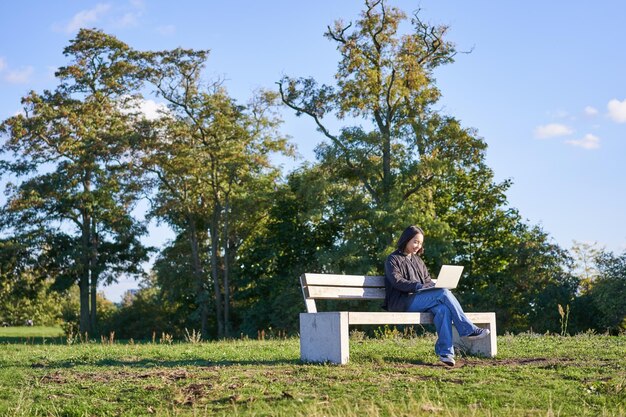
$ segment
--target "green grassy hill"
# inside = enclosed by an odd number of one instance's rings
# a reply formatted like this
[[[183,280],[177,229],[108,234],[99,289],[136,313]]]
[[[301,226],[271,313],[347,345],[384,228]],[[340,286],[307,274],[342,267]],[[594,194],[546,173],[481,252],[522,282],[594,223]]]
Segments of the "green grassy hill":
[[[351,340],[351,362],[345,366],[300,364],[298,339],[255,341],[248,340],[202,343],[172,343],[165,339],[151,343],[67,343],[29,342],[0,344],[0,415],[102,416],[107,415],[141,416],[150,415],[409,416],[625,416],[626,409],[626,336],[582,335],[571,337],[528,335],[498,337],[499,357],[492,359],[462,357],[454,369],[440,365],[433,351],[434,336],[404,338]]]

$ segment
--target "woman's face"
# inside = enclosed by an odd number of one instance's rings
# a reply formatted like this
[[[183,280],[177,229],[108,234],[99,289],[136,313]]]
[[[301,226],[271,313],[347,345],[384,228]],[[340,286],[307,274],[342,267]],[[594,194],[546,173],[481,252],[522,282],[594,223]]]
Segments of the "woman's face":
[[[424,237],[422,234],[418,233],[408,242],[403,251],[407,254],[415,254],[422,248],[424,241]]]

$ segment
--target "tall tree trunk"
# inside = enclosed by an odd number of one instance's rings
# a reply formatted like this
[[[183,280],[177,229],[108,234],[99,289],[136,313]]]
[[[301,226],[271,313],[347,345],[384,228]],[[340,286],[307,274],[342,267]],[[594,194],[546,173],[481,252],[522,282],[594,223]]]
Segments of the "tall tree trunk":
[[[92,219],[92,225],[90,233],[90,259],[89,263],[90,279],[91,302],[90,321],[91,332],[96,335],[98,327],[97,324],[97,287],[99,275],[97,266],[98,258],[98,239],[97,235],[96,222]]]
[[[89,305],[89,281],[88,270],[85,269],[81,274],[79,281],[80,295],[80,313],[79,330],[81,335],[90,334]]]
[[[197,231],[197,225],[195,220],[191,214],[188,215],[189,235],[189,240],[191,248],[193,273],[194,274],[196,301],[200,310],[201,332],[202,337],[204,340],[208,340],[208,295],[204,285],[204,274],[200,258],[199,239]]]
[[[391,166],[392,159],[391,144],[391,135],[387,126],[384,126],[382,131],[383,139],[383,181],[382,210],[390,217],[394,215],[397,207],[392,207],[391,191],[393,188],[393,180]],[[382,230],[378,230],[381,241],[379,247],[381,251],[385,248],[393,245],[393,234],[386,224],[384,224]]]
[[[90,273],[89,262],[90,258],[89,247],[89,233],[90,215],[85,211],[83,211],[82,216],[81,245],[81,264],[79,281],[80,295],[80,313],[79,330],[81,335],[90,334],[92,333],[90,324],[89,303],[89,277]]]
[[[224,229],[223,244],[224,256],[223,261],[224,265],[223,278],[224,304],[224,328],[226,337],[230,337],[231,333],[230,313],[230,298],[229,275],[229,244],[228,246],[229,238],[229,198],[226,194],[224,216]]]
[[[97,307],[97,279],[92,267],[90,274],[90,326],[91,332],[95,337],[97,327],[96,322],[97,324],[97,311],[96,313]]]
[[[210,229],[211,245],[211,262],[212,274],[214,289],[215,304],[218,334],[218,338],[224,338],[224,325],[222,307],[222,293],[220,287],[218,268],[219,235],[219,216],[220,208],[218,204],[214,207]]]
[[[384,204],[388,205],[390,201],[390,194],[393,187],[393,182],[391,166],[391,136],[388,128],[384,126],[384,130],[381,132],[383,137],[383,197],[382,199]]]

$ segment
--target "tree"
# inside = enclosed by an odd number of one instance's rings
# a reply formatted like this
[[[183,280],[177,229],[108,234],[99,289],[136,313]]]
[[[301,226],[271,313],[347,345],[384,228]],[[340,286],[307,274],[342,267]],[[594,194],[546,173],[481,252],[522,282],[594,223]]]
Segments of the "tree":
[[[419,9],[411,18],[412,31],[400,33],[407,16],[402,11],[386,5],[385,0],[365,0],[365,8],[358,21],[347,24],[338,20],[324,35],[335,44],[340,55],[335,85],[320,85],[313,79],[285,77],[278,83],[282,101],[297,114],[310,117],[326,140],[316,149],[319,166],[329,172],[327,218],[333,218],[338,227],[334,255],[325,265],[334,272],[381,273],[385,257],[393,248],[394,235],[410,224],[420,224],[427,233],[425,260],[433,273],[443,263],[459,263],[467,267],[459,292],[467,308],[497,308],[499,323],[511,329],[525,330],[552,308],[554,313],[539,327],[548,328],[558,318],[555,298],[564,304],[573,300],[576,281],[563,268],[569,264],[568,255],[539,228],[525,224],[516,209],[508,208],[506,194],[511,181],[496,182],[492,171],[485,163],[486,144],[474,129],[462,127],[458,120],[435,109],[441,94],[435,84],[434,71],[441,66],[453,62],[458,51],[446,38],[447,26],[429,26],[421,20]],[[336,134],[331,127],[335,125],[342,126]]]
[[[303,311],[302,294],[298,278],[304,272],[325,272],[328,260],[336,249],[334,244],[338,234],[337,224],[324,214],[329,203],[328,194],[324,191],[329,188],[328,180],[323,170],[318,167],[303,167],[289,174],[286,184],[281,184],[273,195],[272,205],[267,209],[267,217],[255,227],[255,232],[243,247],[240,260],[242,277],[240,281],[242,288],[236,296],[242,315],[241,332],[254,337],[259,330],[272,328],[293,334],[298,332],[298,313]]]
[[[31,251],[32,247],[29,243],[29,236],[21,236],[20,239],[9,238],[0,240],[0,323],[14,325],[23,325],[27,320],[31,320],[37,325],[57,325],[61,317],[61,307],[62,296],[50,290],[53,279],[49,276],[43,278],[37,254]]]
[[[538,227],[525,224],[517,210],[506,207],[506,195],[510,182],[506,181],[494,186],[492,171],[482,168],[477,168],[460,173],[437,189],[434,194],[436,216],[448,227],[439,235],[428,239],[427,257],[433,260],[437,271],[441,263],[454,263],[465,265],[465,273],[457,292],[466,309],[479,311],[496,309],[498,325],[510,331],[524,331],[530,328],[541,331],[555,330],[560,328],[558,309],[560,303],[564,308],[574,302],[578,281],[566,270],[571,261],[567,253],[551,241],[550,236]]]
[[[589,292],[598,276],[599,272],[596,265],[596,261],[604,252],[602,248],[599,248],[597,242],[591,243],[574,241],[571,250],[575,263],[573,273],[580,277],[580,286],[579,290],[582,294]]]
[[[614,332],[624,332],[626,329],[626,251],[619,255],[606,251],[602,251],[602,253],[596,257],[596,262],[599,274],[589,292],[589,294],[596,309],[600,313],[596,320],[596,328],[603,331],[608,330]]]
[[[24,112],[4,121],[0,129],[9,136],[1,151],[12,156],[13,160],[4,163],[4,170],[25,178],[20,184],[7,186],[8,199],[3,212],[3,224],[8,231],[29,230],[41,232],[51,242],[59,278],[69,283],[78,282],[80,289],[80,332],[93,334],[97,329],[96,290],[99,282],[110,283],[123,273],[141,274],[139,263],[147,259],[147,252],[138,239],[146,230],[131,215],[140,187],[128,161],[134,135],[133,122],[135,115],[129,108],[132,92],[139,85],[135,70],[128,58],[129,47],[115,38],[99,31],[82,29],[64,50],[64,55],[72,59],[69,65],[61,68],[55,73],[61,82],[54,91],[34,92],[23,98]]]
[[[197,277],[194,273],[193,259],[188,235],[183,229],[178,236],[161,250],[153,266],[153,275],[149,286],[155,289],[155,298],[159,300],[158,305],[163,306],[167,313],[170,323],[174,324],[177,329],[174,333],[181,333],[184,328],[201,331],[203,322],[198,304],[198,298],[194,290],[196,283]],[[216,329],[216,316],[207,316],[205,328]],[[205,249],[199,252],[201,265],[207,265],[209,254]],[[210,298],[207,302],[207,310],[213,307]]]
[[[485,143],[470,129],[465,129],[452,117],[443,115],[433,109],[441,95],[434,82],[434,69],[452,62],[457,52],[454,45],[444,39],[447,27],[424,24],[416,11],[411,20],[413,30],[405,35],[398,31],[407,17],[401,10],[387,6],[383,0],[367,0],[361,17],[354,25],[337,21],[324,35],[336,44],[341,57],[336,74],[337,86],[320,85],[313,79],[296,79],[285,76],[279,83],[279,90],[284,103],[301,115],[309,116],[327,140],[317,148],[317,155],[321,165],[329,171],[337,184],[336,191],[348,195],[347,199],[337,205],[333,214],[343,220],[342,256],[354,259],[353,269],[359,264],[361,272],[380,271],[384,257],[392,247],[395,233],[412,223],[418,223],[427,228],[431,237],[446,236],[450,226],[436,215],[439,208],[435,202],[448,204],[447,209],[454,210],[456,202],[437,198],[437,192],[473,172],[484,172],[487,178],[492,173],[484,163]],[[341,127],[339,134],[333,133],[330,127],[333,117],[341,124],[360,119],[362,125]],[[467,180],[468,189],[463,191],[463,198],[471,200],[474,185]],[[497,190],[502,187],[491,180],[484,187]],[[450,247],[451,241],[438,240]]]
[[[476,251],[479,262],[483,264],[477,269],[478,264],[471,263],[475,267],[468,283],[470,287],[463,292],[463,302],[470,308],[495,308],[500,325],[510,331],[526,331],[530,329],[545,331],[560,329],[558,309],[559,303],[564,308],[574,300],[578,281],[565,270],[570,261],[567,252],[551,241],[549,236],[537,226],[530,226],[518,221],[513,229],[506,233],[504,245],[488,245]]]
[[[273,153],[290,153],[291,149],[276,130],[280,121],[271,110],[276,98],[274,93],[262,92],[246,106],[239,105],[228,94],[219,81],[206,86],[202,86],[201,75],[208,52],[177,49],[172,51],[148,52],[139,54],[145,77],[155,86],[157,95],[166,101],[168,110],[145,140],[142,166],[154,175],[158,189],[152,213],[170,223],[179,233],[184,231],[189,238],[195,282],[196,304],[200,312],[202,337],[207,338],[209,284],[212,288],[218,337],[228,336],[231,328],[231,265],[247,224],[241,220],[249,220],[261,214],[262,204],[279,173],[270,163],[269,155]],[[206,249],[210,252],[210,265],[203,265],[201,252]],[[242,206],[252,210],[239,210]]]

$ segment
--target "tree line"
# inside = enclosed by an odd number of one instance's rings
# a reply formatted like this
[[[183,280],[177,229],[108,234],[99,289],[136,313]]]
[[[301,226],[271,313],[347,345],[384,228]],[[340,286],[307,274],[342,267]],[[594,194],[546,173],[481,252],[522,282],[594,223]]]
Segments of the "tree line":
[[[437,67],[455,62],[456,47],[446,39],[447,27],[427,25],[416,11],[411,17],[381,0],[366,0],[360,19],[348,24],[338,21],[324,33],[340,54],[333,85],[320,84],[313,78],[284,76],[275,88],[257,92],[243,105],[231,97],[221,81],[202,78],[209,56],[209,50],[140,51],[99,30],[82,29],[63,51],[69,62],[55,72],[59,83],[54,90],[32,91],[22,99],[23,112],[2,121],[2,176],[7,179],[6,200],[0,218],[0,313],[6,321],[27,313],[51,320],[61,316],[80,333],[93,335],[115,330],[118,337],[148,337],[155,331],[181,336],[186,329],[198,329],[204,339],[254,335],[262,329],[297,333],[298,312],[303,311],[298,276],[305,271],[381,275],[385,256],[392,251],[397,234],[409,224],[419,224],[427,233],[425,261],[433,272],[446,262],[464,265],[466,273],[457,292],[467,310],[496,310],[499,330],[514,331],[568,329],[624,330],[626,256],[582,248],[573,254],[555,244],[543,229],[525,222],[517,210],[507,205],[508,180],[497,182],[485,161],[486,142],[474,131],[435,107],[441,96],[434,77]],[[273,155],[294,155],[295,149],[281,130],[280,105],[310,120],[322,137],[315,158],[284,174],[272,161]],[[126,274],[142,277],[142,290],[116,308],[98,297],[97,285],[113,283]],[[142,244],[147,221],[154,220],[170,225],[176,236],[161,249]],[[141,112],[141,103],[149,97],[164,103],[155,118]],[[574,272],[572,264],[582,254],[593,254],[588,275]],[[141,202],[147,202],[148,218],[140,220],[135,211]],[[140,267],[152,253],[157,257],[149,273]]]

